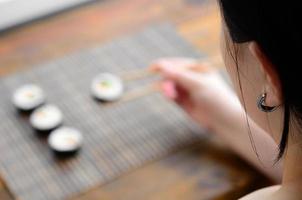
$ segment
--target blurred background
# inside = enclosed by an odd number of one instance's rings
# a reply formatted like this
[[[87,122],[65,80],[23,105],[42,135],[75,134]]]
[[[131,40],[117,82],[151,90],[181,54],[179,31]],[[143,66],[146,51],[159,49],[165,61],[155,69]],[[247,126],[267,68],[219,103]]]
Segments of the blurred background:
[[[119,42],[113,43],[120,38],[130,37],[135,41],[137,37],[146,38],[146,49],[151,49],[150,55],[158,56],[151,47],[156,45],[156,38],[152,38],[152,34],[174,33],[181,38],[179,43],[185,42],[192,51],[201,52],[202,56],[211,57],[219,56],[219,27],[220,19],[219,12],[215,0],[62,0],[0,0],[0,75],[2,91],[1,105],[5,107],[10,104],[4,101],[9,97],[10,84],[17,84],[19,77],[34,77],[30,72],[36,68],[42,67],[51,68],[49,63],[63,63],[56,60],[65,59],[72,54],[75,63],[85,63],[78,52],[88,52],[91,57],[91,49],[100,48],[104,45],[113,44],[118,46]],[[80,159],[89,159],[103,163],[107,160],[100,155],[90,158],[94,151],[93,149],[88,153],[84,149],[80,156],[66,161],[47,161],[50,167],[44,170],[47,175],[41,175],[49,193],[41,191],[42,196],[29,196],[29,189],[34,194],[41,189],[36,183],[34,174],[29,178],[24,178],[27,172],[18,159],[10,160],[10,156],[14,158],[14,152],[9,149],[5,142],[9,141],[18,146],[17,137],[3,140],[0,144],[0,152],[12,152],[8,155],[0,155],[0,200],[9,200],[17,198],[21,200],[50,199],[124,199],[148,199],[152,200],[163,199],[235,199],[256,189],[271,184],[269,180],[227,149],[224,144],[212,135],[194,142],[194,145],[190,143],[182,144],[175,143],[173,147],[157,154],[149,159],[144,159],[124,168],[116,174],[110,174],[110,164],[107,171],[94,176],[104,176],[104,179],[85,183],[71,177],[78,177],[79,172],[72,163],[84,162]],[[72,185],[65,190],[60,191],[53,183],[47,183],[52,165],[56,167],[53,172],[80,182],[75,190]],[[8,134],[10,129],[17,125],[19,118],[14,119],[15,115],[9,116],[8,111],[0,113],[1,121],[10,120],[11,127],[1,129],[1,137]],[[116,147],[119,151],[113,152],[107,152],[106,156],[110,157],[113,167],[119,163],[114,162],[124,151]],[[118,146],[118,142],[113,135],[108,134],[108,140]],[[183,47],[176,47],[175,52],[171,50],[171,54],[181,54]],[[82,163],[82,171],[92,170],[91,166]],[[168,28],[161,28],[153,30],[159,24],[168,24]],[[131,49],[132,43],[124,42],[125,48]],[[31,163],[30,167],[42,168],[36,163]],[[142,63],[148,63],[153,56],[147,57]],[[221,60],[217,67],[223,69]],[[141,146],[132,147],[134,152]],[[13,170],[7,170],[13,166],[18,166]],[[111,62],[118,62],[111,56]],[[28,144],[22,140],[20,144]],[[44,156],[48,159],[46,150]],[[166,143],[161,143],[164,148]],[[31,142],[36,143],[35,138]],[[127,153],[129,148],[125,146]],[[95,55],[105,55],[96,53]]]

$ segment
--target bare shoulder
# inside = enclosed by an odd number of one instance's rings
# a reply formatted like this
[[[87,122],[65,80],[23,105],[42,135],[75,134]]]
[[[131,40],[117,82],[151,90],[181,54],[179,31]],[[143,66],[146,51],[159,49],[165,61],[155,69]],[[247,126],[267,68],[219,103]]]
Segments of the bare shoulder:
[[[257,190],[256,191],[249,194],[239,199],[242,200],[251,200],[268,199],[266,200],[272,199],[273,194],[277,192],[281,187],[280,185],[274,185],[276,186],[272,186],[264,188]]]

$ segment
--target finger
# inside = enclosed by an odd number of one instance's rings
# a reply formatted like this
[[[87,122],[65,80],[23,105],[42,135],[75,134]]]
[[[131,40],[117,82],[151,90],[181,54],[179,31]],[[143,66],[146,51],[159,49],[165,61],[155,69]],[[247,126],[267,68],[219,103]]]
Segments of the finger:
[[[162,67],[170,67],[176,69],[189,69],[198,72],[207,72],[212,70],[214,69],[210,66],[213,66],[213,62],[210,61],[212,60],[198,60],[191,58],[173,57],[169,57],[171,58],[161,58],[157,60],[156,60],[150,65],[150,69],[154,71],[160,71]]]
[[[176,99],[178,95],[176,89],[175,83],[174,82],[169,80],[164,80],[166,81],[163,81],[162,85],[162,89],[164,96],[165,96],[170,99],[174,100]]]
[[[188,92],[184,89],[178,86],[176,86],[174,82],[167,80],[163,82],[162,87],[164,96],[165,96],[169,99],[175,102],[181,107],[185,110],[188,110],[190,106],[190,96]]]
[[[179,87],[176,87],[177,94],[178,94],[176,99],[173,100],[184,110],[188,113],[191,113],[192,111],[193,106],[193,102],[191,96],[191,94],[187,92],[189,91],[183,89]]]
[[[191,58],[172,57],[171,57],[169,58],[161,58],[155,61],[150,65],[150,69],[156,71],[160,71],[162,67],[168,67],[180,69],[183,68],[188,68],[196,64],[197,63],[195,59]]]
[[[214,70],[210,62],[204,61],[202,62],[196,63],[195,65],[190,68],[190,70],[191,70],[198,73],[206,73],[214,71]]]
[[[190,96],[188,92],[184,89],[176,85],[175,84],[174,82],[167,80],[165,80],[162,84],[162,89],[164,96],[168,98],[169,99],[174,101],[182,107],[185,108],[188,106],[186,106],[190,100]]]
[[[200,83],[199,84],[200,75],[194,72],[186,70],[180,70],[172,69],[168,67],[164,67],[163,69],[162,67],[162,73],[165,79],[173,81],[177,86],[190,91],[195,89]]]

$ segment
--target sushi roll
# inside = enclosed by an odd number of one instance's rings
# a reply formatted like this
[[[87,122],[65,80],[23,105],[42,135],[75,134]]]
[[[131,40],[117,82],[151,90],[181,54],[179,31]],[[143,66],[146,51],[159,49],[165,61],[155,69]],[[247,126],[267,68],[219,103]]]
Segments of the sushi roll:
[[[48,132],[58,127],[62,124],[63,120],[63,115],[59,108],[53,105],[49,104],[42,106],[35,110],[30,116],[30,123],[35,130],[42,132]]]
[[[74,128],[68,127],[61,127],[51,132],[48,139],[48,143],[51,149],[59,156],[68,156],[76,153],[81,148],[83,140],[83,137],[80,131]]]
[[[18,110],[27,112],[31,111],[45,103],[46,97],[45,99],[45,95],[43,91],[39,86],[32,84],[28,84],[19,88],[14,92],[13,97],[12,99],[13,103]]]
[[[94,78],[91,85],[91,91],[93,96],[97,99],[103,101],[114,101],[118,99],[122,96],[124,90],[122,80],[118,77],[112,74],[106,73],[101,73]]]

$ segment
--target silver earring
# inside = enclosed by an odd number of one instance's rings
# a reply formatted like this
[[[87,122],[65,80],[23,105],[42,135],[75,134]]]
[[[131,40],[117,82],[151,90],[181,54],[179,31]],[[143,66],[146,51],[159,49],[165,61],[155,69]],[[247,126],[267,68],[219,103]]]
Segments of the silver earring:
[[[257,105],[259,109],[260,110],[264,112],[271,112],[275,111],[278,107],[279,106],[269,107],[271,106],[266,106],[265,104],[266,96],[267,94],[265,93],[261,95],[258,100]]]

